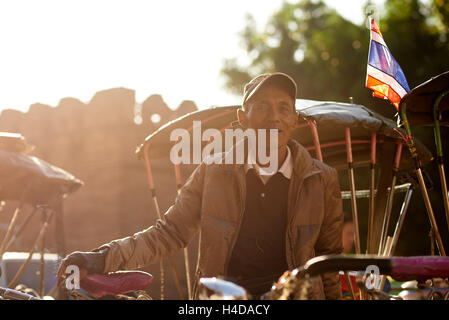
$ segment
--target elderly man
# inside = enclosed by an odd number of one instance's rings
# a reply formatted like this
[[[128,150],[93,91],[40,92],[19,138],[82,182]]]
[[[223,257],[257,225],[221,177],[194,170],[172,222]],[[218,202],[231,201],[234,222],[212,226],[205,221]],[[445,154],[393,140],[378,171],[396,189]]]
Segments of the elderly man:
[[[66,258],[60,268],[60,277],[68,264],[76,264],[81,267],[81,273],[105,273],[113,271],[140,268],[157,261],[166,255],[187,246],[196,233],[200,231],[199,257],[195,278],[195,287],[200,277],[224,276],[233,278],[256,298],[269,290],[272,284],[287,270],[301,266],[311,258],[326,254],[338,254],[342,252],[342,236],[343,216],[338,177],[335,170],[311,157],[304,147],[289,137],[296,125],[298,116],[295,107],[297,88],[295,81],[288,75],[281,73],[260,75],[249,82],[244,88],[243,108],[238,111],[238,119],[244,130],[277,129],[277,170],[267,172],[258,157],[249,162],[247,152],[244,164],[214,163],[203,163],[197,167],[182,189],[174,204],[165,212],[165,221],[158,221],[154,226],[128,237],[110,242],[89,253],[75,252]],[[312,294],[315,299],[338,299],[341,295],[338,273],[324,274],[320,280],[313,283]],[[269,140],[266,149],[270,148]]]

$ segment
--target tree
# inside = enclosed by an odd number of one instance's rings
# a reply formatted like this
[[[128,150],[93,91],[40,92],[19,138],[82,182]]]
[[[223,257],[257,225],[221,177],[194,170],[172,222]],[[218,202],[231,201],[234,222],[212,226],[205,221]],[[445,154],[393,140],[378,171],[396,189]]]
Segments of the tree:
[[[258,34],[255,23],[250,15],[247,19],[247,25],[241,36],[250,61],[249,65],[243,66],[237,64],[235,59],[227,60],[222,71],[227,81],[227,88],[236,93],[240,93],[245,82],[257,74],[264,72],[281,71],[289,74],[299,83],[299,96],[305,98],[319,98],[323,100],[347,100],[358,89],[356,84],[364,81],[364,71],[366,67],[363,63],[353,63],[366,60],[368,50],[368,41],[362,41],[368,34],[368,30],[344,19],[334,10],[326,6],[323,2],[302,1],[296,4],[283,3],[282,8],[272,16],[263,32]],[[342,73],[353,79],[351,83],[340,81]]]
[[[241,38],[246,54],[247,64],[239,64],[235,58],[227,59],[221,71],[226,81],[226,89],[236,94],[241,94],[243,85],[255,75],[265,72],[281,71],[290,74],[299,84],[298,96],[306,99],[347,101],[350,96],[358,103],[366,105],[378,112],[392,118],[395,112],[388,102],[372,98],[371,91],[364,87],[369,41],[369,31],[364,24],[358,25],[344,19],[334,10],[321,1],[302,0],[297,3],[284,2],[279,10],[273,14],[262,32],[258,32],[256,23],[251,16],[247,16],[247,25],[241,33]],[[393,55],[402,67],[411,88],[448,69],[449,43],[449,5],[440,0],[434,0],[430,3],[416,0],[390,0],[385,2],[385,13],[380,22],[381,31]]]

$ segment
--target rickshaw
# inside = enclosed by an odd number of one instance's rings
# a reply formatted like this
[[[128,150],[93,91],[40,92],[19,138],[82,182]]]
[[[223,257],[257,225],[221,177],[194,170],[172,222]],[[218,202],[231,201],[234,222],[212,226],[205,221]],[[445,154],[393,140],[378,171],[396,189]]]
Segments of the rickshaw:
[[[33,292],[34,296],[42,297],[46,295],[50,296],[55,290],[45,293],[45,284],[53,286],[56,282],[55,276],[45,279],[57,269],[58,259],[54,256],[62,256],[66,253],[64,248],[63,215],[62,202],[65,197],[74,192],[83,185],[82,181],[76,178],[71,174],[36,157],[27,154],[34,149],[21,134],[2,132],[0,136],[0,203],[5,206],[7,200],[17,205],[0,245],[0,270],[0,283],[5,283],[5,287],[0,287],[0,296],[22,296],[14,288],[20,287],[22,291]],[[41,223],[39,231],[35,237],[28,253],[16,253],[6,252],[24,232],[35,215],[41,215]],[[56,225],[56,255],[45,253],[46,247],[45,237],[48,232],[48,224],[53,221]],[[30,288],[30,281],[26,281],[25,276],[27,271],[39,273],[38,287]],[[19,217],[27,211],[29,211],[19,227]]]
[[[299,115],[297,127],[292,136],[315,155],[315,157],[343,172],[347,170],[349,190],[342,189],[342,198],[350,201],[355,230],[355,250],[357,254],[367,253],[387,257],[393,255],[405,217],[413,190],[417,185],[411,174],[398,186],[397,181],[403,172],[414,168],[414,160],[409,149],[403,148],[405,131],[396,127],[395,123],[361,105],[333,102],[328,102],[297,99],[296,104]],[[158,203],[156,190],[150,160],[168,156],[170,149],[177,141],[169,141],[172,130],[181,128],[192,132],[192,121],[201,121],[201,130],[213,128],[221,131],[238,126],[236,112],[239,106],[217,107],[188,114],[163,126],[147,137],[136,152],[145,162],[150,190],[154,205],[159,217],[163,219]],[[369,198],[367,243],[365,252],[361,252],[357,203],[359,198]],[[394,195],[401,192],[405,194],[393,236],[388,234]],[[355,170],[369,169],[369,185],[367,190],[355,190]],[[422,163],[427,163],[432,160],[431,152],[417,139],[415,145]],[[182,186],[180,165],[174,165],[175,178],[178,188]],[[190,279],[190,270],[187,262],[189,253],[187,248],[184,252],[186,264],[186,279]],[[161,299],[163,296],[163,267],[161,263]],[[199,147],[203,148],[211,141],[203,141]],[[344,273],[348,283],[351,283],[348,273]],[[190,284],[188,280],[186,285],[190,296]],[[357,270],[353,268],[340,271]],[[353,287],[351,296],[355,297]],[[191,145],[198,142],[191,140]],[[376,172],[378,182],[376,187]]]
[[[428,101],[435,101],[433,111],[439,166],[442,162],[442,158],[437,119],[447,122],[447,100],[448,73],[413,90],[404,98],[401,113],[405,130],[396,127],[393,121],[385,118],[363,106],[351,104],[297,99],[296,104],[299,114],[297,128],[291,135],[314,154],[316,158],[327,163],[340,171],[347,170],[349,191],[342,191],[342,199],[350,200],[355,229],[355,256],[323,256],[314,258],[295,270],[287,271],[263,298],[270,299],[308,299],[308,282],[325,272],[343,271],[353,299],[357,298],[348,271],[365,271],[364,275],[357,278],[356,285],[361,292],[360,299],[411,299],[411,294],[393,296],[382,291],[387,274],[398,281],[419,280],[415,288],[429,291],[425,294],[412,298],[449,299],[448,290],[438,291],[434,280],[427,284],[424,280],[449,277],[449,260],[444,255],[444,248],[436,237],[441,256],[395,257],[394,254],[413,190],[421,187],[432,228],[438,236],[435,221],[426,196],[427,191],[421,167],[433,159],[428,149],[418,140],[412,137],[406,120],[405,101],[411,111],[416,95],[432,91],[433,97],[427,97]],[[213,108],[188,114],[163,126],[145,139],[144,143],[138,148],[137,153],[145,162],[151,194],[159,218],[163,219],[158,203],[155,185],[151,168],[151,159],[168,156],[170,148],[177,142],[169,139],[171,131],[180,127],[191,131],[193,120],[201,121],[202,129],[214,128],[221,131],[237,126],[236,111],[239,106]],[[248,298],[244,288],[217,278],[203,278],[199,281],[215,298],[242,299]],[[367,238],[365,256],[361,252],[357,202],[360,198],[369,198]],[[405,193],[393,236],[388,235],[394,195],[401,192]],[[355,190],[355,170],[369,168],[369,184],[367,190]],[[376,266],[381,277],[377,285],[369,287],[367,281],[372,275],[365,273],[371,266]],[[191,299],[190,269],[188,262],[188,249],[184,251],[188,294]],[[178,189],[182,186],[180,165],[174,165],[176,184]],[[413,173],[407,173],[400,186],[397,181],[404,177],[401,173],[415,169]],[[161,278],[161,299],[163,296],[163,272]],[[211,141],[202,141],[201,149]],[[211,299],[210,295],[204,294],[204,289],[202,298]],[[439,113],[435,111],[440,106]],[[376,187],[376,172],[378,182]]]
[[[342,198],[350,201],[355,230],[355,256],[325,256],[312,259],[305,265],[285,274],[264,297],[268,299],[308,299],[307,282],[324,272],[343,271],[348,284],[354,283],[349,279],[348,271],[364,271],[368,266],[378,265],[380,274],[389,275],[404,281],[414,279],[421,280],[436,277],[448,278],[449,263],[445,257],[393,257],[412,193],[417,186],[422,187],[422,183],[414,183],[416,177],[397,185],[401,172],[416,169],[416,161],[418,157],[420,166],[432,160],[432,155],[419,140],[413,139],[413,148],[410,148],[410,135],[408,131],[397,127],[393,121],[385,118],[363,106],[345,103],[316,101],[297,99],[296,104],[299,114],[297,127],[291,136],[308,149],[318,159],[334,167],[341,172],[347,171],[347,185],[342,185]],[[151,165],[151,159],[167,157],[176,141],[170,141],[170,134],[174,129],[181,128],[191,131],[193,120],[201,121],[203,130],[214,128],[221,131],[238,126],[236,112],[239,106],[212,108],[191,113],[166,124],[147,137],[136,152],[139,157],[144,159],[152,199],[159,218],[163,219],[159,205]],[[91,275],[84,287],[94,286],[87,290],[95,297],[100,297],[105,294],[120,295],[126,292],[140,290],[151,283],[149,275],[136,275],[131,272],[121,275],[121,280],[110,281],[117,274],[103,275]],[[201,279],[201,284],[219,294],[226,290],[228,298],[235,298],[232,293],[237,291],[239,298],[245,298],[243,289],[218,279]],[[362,252],[359,228],[359,216],[357,200],[362,198],[369,198],[367,238],[365,252]],[[391,237],[388,233],[394,196],[401,191],[405,193],[395,230]],[[363,280],[356,283],[363,293],[361,298],[382,299],[394,298],[380,290],[382,285],[374,288],[367,288]],[[368,170],[369,184],[367,190],[357,190],[355,186],[356,170]],[[184,251],[188,294],[191,299],[191,287],[189,259],[188,255],[192,253],[186,248]],[[178,189],[182,186],[180,165],[174,165],[174,174]],[[161,299],[164,299],[164,263],[161,262]],[[204,148],[209,142],[202,141],[200,148]],[[355,299],[354,288],[351,288],[351,295]],[[168,263],[173,267],[171,258]],[[408,148],[403,148],[405,143]]]

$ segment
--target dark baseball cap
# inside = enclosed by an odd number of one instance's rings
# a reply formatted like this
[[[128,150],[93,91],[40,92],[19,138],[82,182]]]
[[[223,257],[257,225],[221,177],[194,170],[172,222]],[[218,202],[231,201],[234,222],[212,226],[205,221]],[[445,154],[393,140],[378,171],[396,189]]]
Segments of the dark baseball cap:
[[[243,102],[242,105],[249,101],[262,87],[268,83],[275,83],[280,85],[288,91],[291,97],[295,100],[297,93],[297,86],[294,80],[288,75],[284,73],[279,72],[275,73],[270,73],[262,74],[254,78],[244,86]]]

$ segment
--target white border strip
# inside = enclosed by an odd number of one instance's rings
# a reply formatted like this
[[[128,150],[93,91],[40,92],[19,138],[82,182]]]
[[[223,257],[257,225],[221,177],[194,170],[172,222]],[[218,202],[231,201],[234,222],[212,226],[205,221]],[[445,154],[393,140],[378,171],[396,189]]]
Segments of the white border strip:
[[[367,69],[367,75],[369,75],[383,82],[388,85],[402,98],[407,92],[399,83],[396,79],[389,75],[376,68],[375,68],[368,64]]]
[[[371,40],[375,41],[380,44],[388,48],[385,42],[384,41],[383,37],[381,36],[376,32],[371,30],[370,33],[371,31]]]

